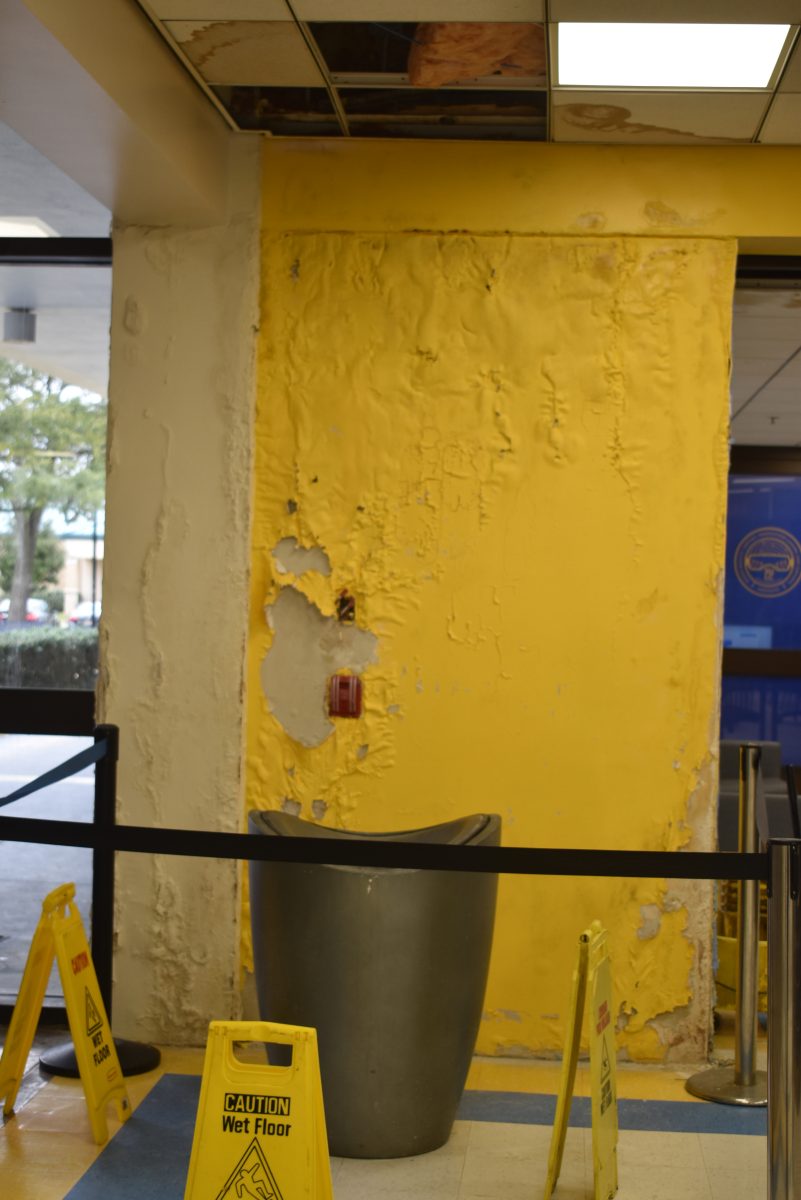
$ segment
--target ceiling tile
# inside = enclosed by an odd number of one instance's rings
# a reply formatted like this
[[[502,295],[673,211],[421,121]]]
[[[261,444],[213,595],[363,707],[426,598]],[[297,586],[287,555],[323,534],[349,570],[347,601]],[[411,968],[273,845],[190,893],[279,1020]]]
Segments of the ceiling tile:
[[[555,89],[552,96],[552,138],[558,142],[592,142],[638,144],[696,144],[712,142],[747,142],[753,137],[765,108],[766,98],[763,93],[591,91],[575,89]]]
[[[322,83],[319,70],[298,28],[293,23],[262,21],[225,21],[219,22],[178,21],[166,23],[166,27],[189,60],[194,64],[202,78],[212,85],[231,85],[285,87],[315,87]]]
[[[783,93],[801,93],[801,36],[796,43],[780,83],[779,91]],[[799,19],[801,20],[801,13]]]
[[[761,343],[769,343],[790,340],[801,344],[801,311],[791,310],[780,313],[765,315],[761,313],[747,316],[735,311],[733,323],[734,339],[744,338],[756,339]]]
[[[292,14],[284,0],[146,0],[144,6],[148,8],[162,21],[179,20],[206,21],[227,20],[292,21]]]
[[[335,20],[340,21],[488,21],[493,22],[516,21],[541,21],[545,19],[545,0],[342,0],[334,5],[330,0],[296,0],[293,6],[300,20],[315,21]]]
[[[669,7],[669,21],[677,23],[799,23],[799,0],[763,0],[757,11],[752,0],[671,0]],[[597,0],[550,0],[550,20],[554,22],[565,21],[644,22],[665,22],[667,7],[663,0],[604,0],[601,6]]]
[[[784,429],[781,423],[765,428],[760,425],[741,427],[739,423],[735,423],[732,428],[732,440],[736,445],[749,446],[791,446],[798,445],[801,440],[801,424],[795,423],[788,429]]]
[[[769,288],[738,288],[735,294],[734,311],[735,320],[759,319],[765,317],[782,319],[795,316],[801,323],[801,289],[782,286]]]
[[[759,138],[760,142],[767,144],[801,145],[801,94],[778,94],[774,99]]]
[[[766,375],[780,366],[794,351],[798,346],[800,340],[796,337],[788,337],[767,343],[756,337],[742,337],[733,339],[734,350],[736,357],[744,362],[772,362],[771,371],[766,371]]]

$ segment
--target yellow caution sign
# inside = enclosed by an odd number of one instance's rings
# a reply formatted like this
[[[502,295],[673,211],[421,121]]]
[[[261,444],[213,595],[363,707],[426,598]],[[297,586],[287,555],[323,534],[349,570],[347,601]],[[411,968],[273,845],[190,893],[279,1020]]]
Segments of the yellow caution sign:
[[[617,1160],[617,1144],[618,1136],[615,1033],[611,1022],[612,1008],[612,980],[606,933],[596,921],[591,928],[589,951],[590,1070],[591,1084],[592,1135],[595,1200],[612,1200],[618,1189]]]
[[[612,1018],[611,972],[606,932],[596,920],[589,929],[580,935],[577,962],[573,975],[570,1019],[564,1055],[544,1196],[548,1200],[555,1189],[560,1172],[574,1087],[584,1013],[589,983],[589,1036],[594,1187],[595,1200],[609,1200],[617,1193],[617,1135],[616,1051]]]
[[[130,1116],[131,1108],[80,915],[74,901],[75,884],[65,884],[51,892],[44,900],[41,917],[34,934],[0,1064],[0,1098],[5,1096],[4,1111],[6,1115],[12,1111],[40,1015],[46,988],[55,956],[58,963],[67,1014],[81,1080],[84,1088],[93,1136],[98,1145],[108,1140],[106,1109],[109,1103],[114,1103],[119,1120],[124,1122]]]
[[[315,1030],[262,1022],[217,1022],[210,1024],[191,1156],[184,1200],[332,1200],[330,1168]],[[245,1062],[234,1054],[234,1044],[251,1042],[290,1045],[293,1055],[289,1067]]]

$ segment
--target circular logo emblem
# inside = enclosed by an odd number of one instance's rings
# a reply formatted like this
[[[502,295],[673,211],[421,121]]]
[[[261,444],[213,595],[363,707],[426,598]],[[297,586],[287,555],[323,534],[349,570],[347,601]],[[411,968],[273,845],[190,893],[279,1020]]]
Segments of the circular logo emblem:
[[[801,581],[801,544],[790,532],[776,527],[762,527],[752,531],[739,542],[734,555],[734,568],[737,579],[746,590],[755,595],[764,598],[780,597],[790,592]]]

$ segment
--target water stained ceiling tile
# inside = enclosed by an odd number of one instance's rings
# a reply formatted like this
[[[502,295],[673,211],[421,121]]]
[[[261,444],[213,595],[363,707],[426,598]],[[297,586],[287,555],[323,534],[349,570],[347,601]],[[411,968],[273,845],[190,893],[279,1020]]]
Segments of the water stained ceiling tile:
[[[147,0],[146,6],[162,21],[186,20],[199,21],[211,21],[228,20],[289,21],[293,20],[291,11],[284,0]]]
[[[801,145],[801,93],[783,93],[775,97],[766,120],[760,134],[760,142],[766,144]]]
[[[222,21],[169,21],[165,27],[206,82],[213,85],[279,86],[312,87],[322,84],[321,75],[299,29],[292,22],[226,20]]]
[[[545,0],[343,0],[335,4],[328,0],[296,0],[293,6],[299,19],[309,21],[393,21],[404,22],[435,21],[542,21],[545,17]]]
[[[767,104],[767,95],[759,92],[680,92],[586,91],[582,89],[556,89],[552,97],[552,139],[558,142],[593,142],[648,145],[667,144],[740,143],[749,141],[754,137]]]
[[[670,0],[669,6],[662,0],[606,0],[600,5],[597,0],[550,0],[549,15],[551,22],[569,21],[596,22],[745,23],[782,23],[797,24],[801,19],[801,11],[797,0],[764,0],[757,6],[750,0]]]

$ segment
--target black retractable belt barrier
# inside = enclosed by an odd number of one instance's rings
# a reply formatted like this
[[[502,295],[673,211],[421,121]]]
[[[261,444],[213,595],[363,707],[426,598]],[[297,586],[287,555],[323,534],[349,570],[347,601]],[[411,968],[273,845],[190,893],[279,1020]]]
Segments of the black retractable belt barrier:
[[[523,875],[765,881],[769,890],[769,989],[772,1029],[801,1034],[801,969],[801,842],[770,841],[769,853],[599,850],[501,847],[318,838],[259,838],[248,834],[114,825],[114,797],[118,730],[108,725],[95,730],[95,745],[85,763],[80,755],[55,770],[61,778],[91,761],[97,762],[95,824],[0,816],[0,840],[92,848],[100,875],[103,904],[95,891],[96,916],[108,941],[113,907],[113,853],[124,852],[229,859]],[[801,1124],[794,1101],[800,1090],[795,1074],[791,1083],[782,1073],[784,1062],[798,1059],[795,1041],[790,1048],[776,1035],[770,1039],[769,1100],[769,1170],[771,1194],[779,1200],[801,1200],[792,1172],[794,1137],[801,1143]],[[36,785],[27,785],[4,803],[38,789]],[[796,800],[794,778],[788,787],[791,804]],[[110,988],[110,947],[107,966]],[[45,776],[35,783],[45,787]]]
[[[355,838],[340,842],[328,838],[262,839],[246,834],[121,825],[101,827],[72,822],[0,816],[0,839],[138,853],[228,859],[498,873],[502,874],[588,876],[630,878],[677,878],[707,880],[768,880],[768,856],[760,853],[639,851],[471,846],[369,841]]]

